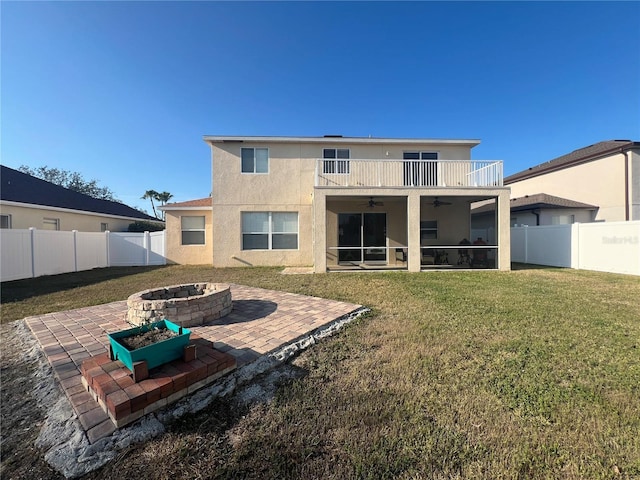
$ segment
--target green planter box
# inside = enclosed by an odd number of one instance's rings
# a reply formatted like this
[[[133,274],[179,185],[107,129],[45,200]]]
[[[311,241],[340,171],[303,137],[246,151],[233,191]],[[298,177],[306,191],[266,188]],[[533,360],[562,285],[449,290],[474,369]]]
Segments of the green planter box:
[[[146,325],[108,334],[110,342],[112,355],[112,360],[119,360],[133,372],[134,370],[133,365],[135,362],[146,361],[148,370],[182,357],[184,352],[184,348],[189,344],[189,338],[191,331],[186,328],[181,327],[167,320],[163,320]],[[120,339],[128,337],[154,329],[152,328],[168,329],[178,334],[177,336],[140,348],[130,351],[124,345],[120,343]]]

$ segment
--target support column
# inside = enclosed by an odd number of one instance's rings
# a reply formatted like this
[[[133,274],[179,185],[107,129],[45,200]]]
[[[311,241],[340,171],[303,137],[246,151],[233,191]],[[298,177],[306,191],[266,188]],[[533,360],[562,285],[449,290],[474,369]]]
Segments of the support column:
[[[410,192],[407,198],[407,226],[408,230],[407,234],[408,258],[408,271],[413,272],[420,272],[421,268],[420,228],[420,197],[419,192]]]
[[[326,273],[327,269],[327,261],[326,222],[326,196],[316,188],[313,198],[313,243],[314,273]]]
[[[497,212],[496,219],[497,225],[498,265],[498,269],[502,271],[511,271],[510,233],[510,188],[500,192],[497,201]]]

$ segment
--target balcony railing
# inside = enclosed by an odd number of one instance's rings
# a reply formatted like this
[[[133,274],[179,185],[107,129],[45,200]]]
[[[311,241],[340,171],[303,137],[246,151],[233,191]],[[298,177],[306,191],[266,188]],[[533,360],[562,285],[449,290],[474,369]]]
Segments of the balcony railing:
[[[503,186],[503,168],[502,161],[459,160],[393,160],[377,159],[373,160],[351,159],[317,159],[315,171],[315,187],[447,187],[451,188],[462,187],[488,187]]]

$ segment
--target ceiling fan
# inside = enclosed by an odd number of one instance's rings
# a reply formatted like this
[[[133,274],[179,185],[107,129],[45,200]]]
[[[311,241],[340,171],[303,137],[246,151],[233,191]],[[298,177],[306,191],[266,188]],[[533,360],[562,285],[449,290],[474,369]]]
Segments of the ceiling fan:
[[[374,201],[374,197],[370,197],[368,202],[362,205],[368,206],[369,208],[373,208],[377,206],[384,206],[384,203],[380,201]]]
[[[437,208],[438,207],[444,205],[452,205],[452,203],[451,202],[441,201],[437,198],[439,197],[435,197],[435,198],[432,204],[433,204],[433,206]]]

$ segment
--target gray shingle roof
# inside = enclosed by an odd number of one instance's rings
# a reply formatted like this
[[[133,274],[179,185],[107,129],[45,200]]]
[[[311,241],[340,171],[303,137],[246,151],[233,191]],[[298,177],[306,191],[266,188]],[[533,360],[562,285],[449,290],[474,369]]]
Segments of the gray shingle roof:
[[[7,201],[68,209],[129,218],[134,220],[159,221],[159,220],[122,203],[112,201],[97,199],[81,193],[73,191],[2,165],[0,165],[0,200]]]
[[[599,207],[592,205],[564,198],[542,193],[531,195],[526,195],[522,197],[515,198],[510,200],[510,211],[514,212],[519,211],[535,209],[540,209],[577,208],[581,209],[594,210]],[[473,214],[487,213],[495,210],[495,204],[491,204],[483,205],[472,210]]]
[[[634,148],[640,148],[640,142],[636,142],[628,140],[610,140],[601,142],[582,148],[578,149],[570,153],[509,176],[504,179],[504,185],[508,185],[524,179],[534,177],[551,171],[558,170],[596,159],[615,152],[621,149],[625,151]]]

